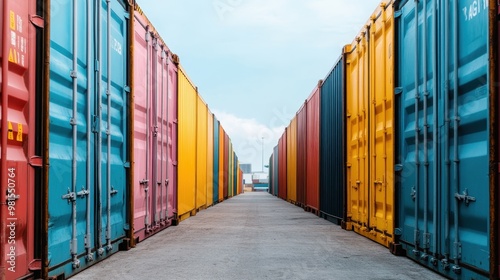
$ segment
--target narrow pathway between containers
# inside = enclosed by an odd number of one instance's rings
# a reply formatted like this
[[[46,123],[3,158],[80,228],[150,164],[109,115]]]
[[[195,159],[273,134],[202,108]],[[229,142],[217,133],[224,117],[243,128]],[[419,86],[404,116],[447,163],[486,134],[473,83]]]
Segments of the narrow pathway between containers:
[[[318,217],[269,194],[252,192],[240,195],[200,212],[195,216],[182,222],[176,227],[171,227],[140,243],[132,250],[118,253],[80,273],[71,279],[276,279],[444,279],[404,257],[394,256],[384,247],[352,232],[344,231],[340,227]]]

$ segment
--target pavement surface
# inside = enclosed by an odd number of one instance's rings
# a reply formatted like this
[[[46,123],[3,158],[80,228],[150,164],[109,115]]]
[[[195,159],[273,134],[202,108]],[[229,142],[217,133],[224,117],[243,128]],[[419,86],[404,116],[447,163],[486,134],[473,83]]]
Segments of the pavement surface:
[[[392,255],[388,249],[351,231],[345,231],[338,226],[316,216],[280,199],[266,193],[251,192],[237,196],[200,212],[196,215],[145,240],[129,251],[120,252],[74,276],[71,280],[84,279],[261,279],[427,279],[445,279],[421,266],[407,258]]]

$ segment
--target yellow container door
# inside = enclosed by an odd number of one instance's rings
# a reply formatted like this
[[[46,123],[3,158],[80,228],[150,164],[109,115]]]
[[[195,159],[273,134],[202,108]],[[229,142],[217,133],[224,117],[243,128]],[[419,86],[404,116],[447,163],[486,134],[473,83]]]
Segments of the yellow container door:
[[[196,209],[202,209],[206,208],[207,190],[207,130],[208,126],[207,122],[208,108],[206,104],[203,101],[200,96],[198,96],[197,103],[197,144],[196,153],[197,161],[196,180]]]

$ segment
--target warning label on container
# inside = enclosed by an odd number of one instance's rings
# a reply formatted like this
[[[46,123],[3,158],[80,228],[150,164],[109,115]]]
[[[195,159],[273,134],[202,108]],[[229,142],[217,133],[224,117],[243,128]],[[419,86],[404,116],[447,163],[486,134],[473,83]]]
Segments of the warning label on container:
[[[27,38],[22,36],[23,28],[23,20],[21,16],[16,14],[14,11],[10,11],[10,28],[11,30],[10,35],[10,39],[11,47],[9,51],[9,62],[15,63],[25,67],[25,55],[27,52]]]
[[[10,122],[8,122],[8,140],[12,140],[14,139],[13,128],[12,123]]]
[[[16,140],[19,142],[22,142],[23,140],[23,126],[22,124],[18,124],[18,129],[17,136]]]

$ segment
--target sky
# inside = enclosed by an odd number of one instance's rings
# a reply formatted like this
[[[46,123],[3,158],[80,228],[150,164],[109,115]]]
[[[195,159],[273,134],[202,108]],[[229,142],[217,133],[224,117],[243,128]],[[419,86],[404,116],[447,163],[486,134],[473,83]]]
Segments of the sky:
[[[378,0],[191,0],[136,0],[139,5],[170,49],[180,57],[180,62],[190,78],[198,88],[201,95],[230,137],[240,163],[250,163],[254,172],[261,171],[268,162],[273,150],[286,127],[320,80],[325,78],[340,55],[343,46],[351,43],[361,30],[379,4]]]

